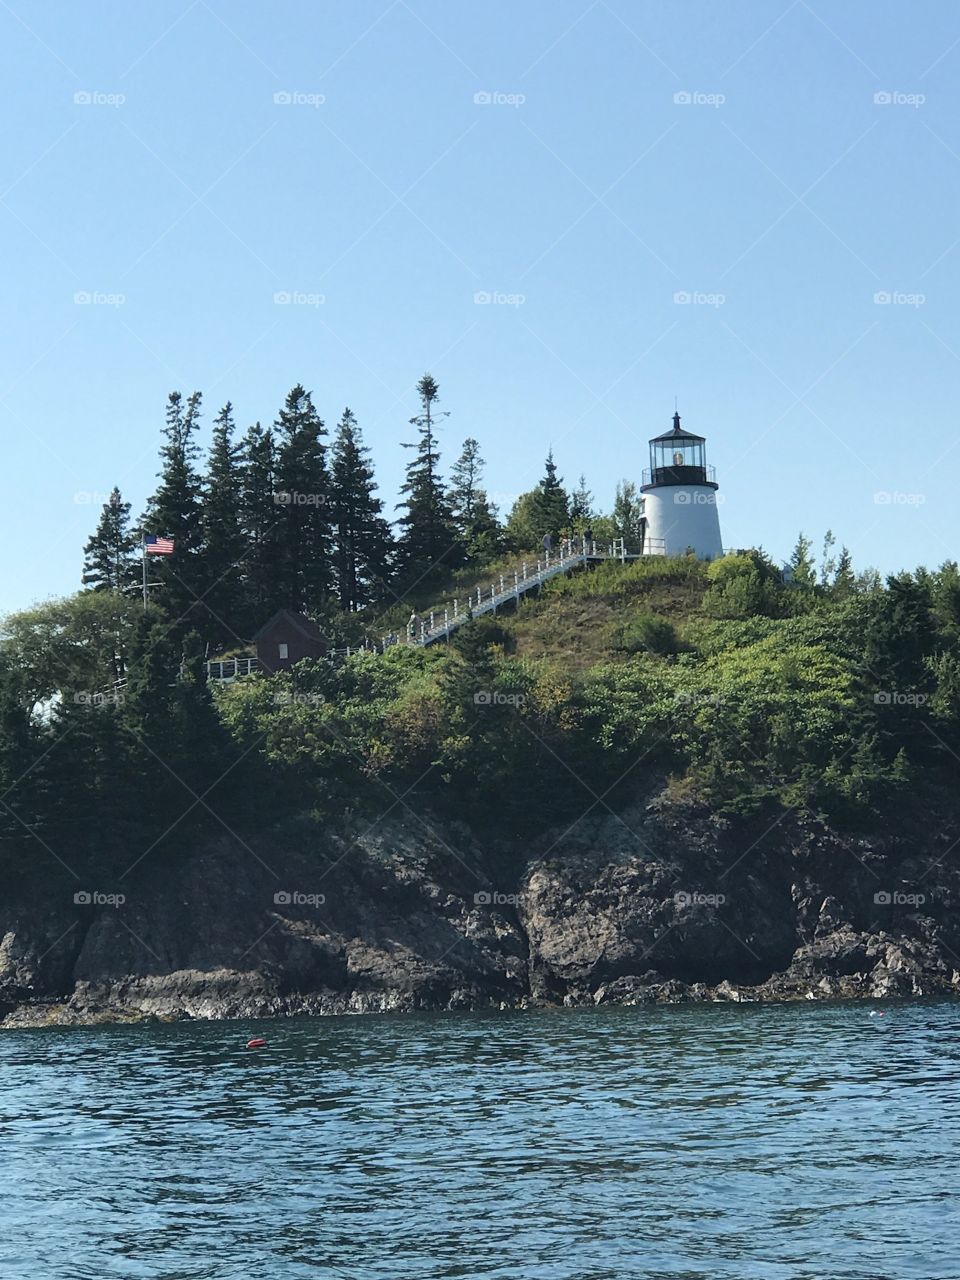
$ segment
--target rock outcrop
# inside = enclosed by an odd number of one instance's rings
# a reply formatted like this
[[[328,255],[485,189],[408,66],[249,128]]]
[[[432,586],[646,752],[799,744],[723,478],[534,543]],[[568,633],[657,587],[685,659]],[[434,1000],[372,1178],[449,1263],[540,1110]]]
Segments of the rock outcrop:
[[[147,857],[112,883],[86,886],[61,874],[22,879],[0,906],[0,1013],[4,1028],[148,1019],[224,1018],[539,1005],[911,997],[960,993],[960,865],[949,820],[858,841],[787,814],[758,825],[731,826],[696,808],[649,798],[633,810],[585,819],[568,832],[548,832],[532,846],[422,818],[301,831],[296,840],[230,840],[162,859]]]

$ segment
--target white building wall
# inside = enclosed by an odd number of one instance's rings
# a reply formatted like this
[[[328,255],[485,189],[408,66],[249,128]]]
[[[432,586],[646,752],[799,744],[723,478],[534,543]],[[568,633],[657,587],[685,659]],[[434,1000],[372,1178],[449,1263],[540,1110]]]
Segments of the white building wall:
[[[691,549],[700,559],[713,559],[722,556],[722,544],[718,514],[718,495],[716,490],[706,485],[661,485],[644,491],[649,550],[656,552],[663,546],[667,556],[681,556]]]

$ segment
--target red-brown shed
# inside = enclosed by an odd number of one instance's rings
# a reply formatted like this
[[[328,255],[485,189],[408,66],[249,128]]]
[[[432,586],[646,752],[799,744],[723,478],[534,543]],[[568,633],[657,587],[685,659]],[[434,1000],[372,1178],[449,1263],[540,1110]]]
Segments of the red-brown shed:
[[[288,609],[281,609],[262,626],[254,636],[259,667],[265,674],[271,674],[288,669],[304,658],[323,658],[331,646],[317,625],[305,616]]]

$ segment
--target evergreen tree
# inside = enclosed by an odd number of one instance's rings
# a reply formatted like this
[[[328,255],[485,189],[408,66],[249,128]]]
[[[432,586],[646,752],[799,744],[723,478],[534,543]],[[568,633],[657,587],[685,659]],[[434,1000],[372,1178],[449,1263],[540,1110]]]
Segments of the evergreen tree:
[[[242,595],[242,562],[247,549],[241,530],[241,482],[238,446],[233,441],[234,425],[231,405],[228,400],[214,421],[212,440],[204,482],[202,515],[204,568],[204,601],[207,613],[206,629],[210,638],[219,646],[241,639],[237,629],[242,629],[241,607]]]
[[[628,551],[636,552],[640,550],[643,531],[643,500],[639,495],[635,483],[629,480],[622,480],[617,484],[612,516],[615,532],[615,537],[624,539]]]
[[[569,527],[570,520],[569,499],[558,475],[551,448],[546,458],[544,475],[535,491],[529,515],[529,519],[534,534],[538,540],[547,534],[556,538]]]
[[[570,499],[570,505],[569,520],[571,528],[578,533],[582,533],[584,529],[590,526],[595,518],[595,513],[593,505],[593,496],[586,484],[585,476],[581,473],[577,487],[573,492]]]
[[[363,443],[360,429],[351,410],[346,407],[339,423],[332,454],[331,477],[331,497],[336,585],[340,607],[347,611],[354,611],[382,597],[389,572],[391,540],[390,527],[382,515],[383,503],[376,495],[377,488],[368,452]]]
[[[281,606],[278,588],[278,517],[281,509],[275,502],[275,444],[271,428],[264,429],[258,421],[248,429],[240,445],[239,471],[240,487],[240,525],[246,549],[241,576],[243,633],[249,637]]]
[[[160,485],[149,501],[143,523],[144,534],[168,536],[174,539],[175,549],[173,555],[152,558],[149,565],[151,580],[159,584],[152,594],[157,604],[172,618],[179,622],[189,617],[192,625],[198,622],[204,613],[201,599],[203,591],[201,483],[196,464],[199,450],[195,439],[201,410],[201,394],[195,391],[184,405],[179,391],[169,395],[161,458]]]
[[[278,587],[281,605],[296,611],[318,609],[331,586],[329,486],[324,442],[325,428],[314,407],[310,393],[299,384],[290,391],[275,424],[277,441],[275,490]]]
[[[452,469],[448,499],[456,527],[467,555],[470,559],[481,561],[491,559],[501,549],[502,535],[496,509],[490,502],[480,483],[484,466],[478,442],[471,437],[464,441],[462,454]]]
[[[852,566],[852,557],[847,547],[843,546],[838,558],[831,588],[833,594],[842,598],[852,595],[856,589],[856,580]]]
[[[794,584],[803,588],[813,588],[816,580],[814,562],[811,553],[812,544],[801,531],[788,563],[791,573],[791,580]]]
[[[403,574],[408,583],[437,576],[441,566],[453,567],[462,561],[462,552],[452,512],[439,473],[439,455],[436,438],[436,419],[447,414],[437,414],[434,407],[438,400],[438,384],[428,372],[420,380],[417,388],[421,403],[421,412],[409,421],[419,430],[419,441],[402,445],[416,450],[416,456],[407,467],[405,481],[401,489],[403,500],[398,506],[406,513],[400,518],[401,533],[398,547]]]
[[[99,591],[121,591],[135,583],[139,566],[136,561],[137,538],[129,529],[131,504],[123,501],[120,489],[115,486],[103,507],[97,528],[84,548],[84,566],[82,580],[83,586]]]

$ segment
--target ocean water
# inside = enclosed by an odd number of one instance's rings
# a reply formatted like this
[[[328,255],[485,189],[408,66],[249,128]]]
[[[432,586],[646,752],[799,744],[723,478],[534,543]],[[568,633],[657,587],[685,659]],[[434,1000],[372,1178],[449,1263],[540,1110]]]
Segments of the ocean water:
[[[0,1272],[11,1280],[104,1277],[211,1280],[257,1277],[349,1277],[353,1280],[682,1278],[686,1280],[959,1280],[957,1177],[960,1158],[960,1005],[939,1004],[732,1006],[328,1019],[10,1032],[0,1036]],[[269,1039],[262,1051],[244,1048],[254,1033]]]

